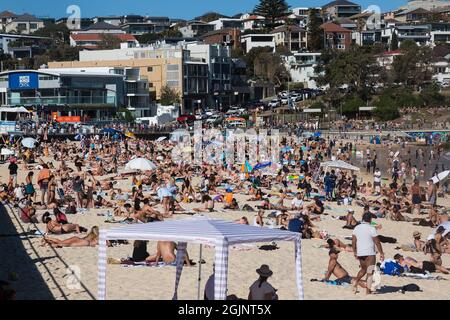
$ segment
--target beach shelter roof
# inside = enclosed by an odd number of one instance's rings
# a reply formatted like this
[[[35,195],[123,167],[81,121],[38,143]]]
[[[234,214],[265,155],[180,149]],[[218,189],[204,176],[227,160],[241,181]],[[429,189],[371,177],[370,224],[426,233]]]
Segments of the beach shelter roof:
[[[334,161],[329,161],[321,163],[321,167],[330,168],[337,168],[345,170],[358,171],[360,171],[361,170],[357,167],[345,162],[341,160],[336,160]]]
[[[217,220],[204,217],[194,217],[189,219],[121,226],[121,227],[100,230],[98,270],[98,300],[106,300],[106,240],[138,240],[161,241],[171,241],[178,242],[177,259],[177,266],[174,299],[177,299],[177,293],[184,262],[184,258],[188,242],[196,244],[215,246],[215,300],[225,300],[227,291],[228,255],[228,246],[243,243],[282,241],[294,241],[296,248],[295,253],[297,286],[299,298],[303,300],[303,289],[301,271],[301,234],[287,231],[243,225],[230,221]]]

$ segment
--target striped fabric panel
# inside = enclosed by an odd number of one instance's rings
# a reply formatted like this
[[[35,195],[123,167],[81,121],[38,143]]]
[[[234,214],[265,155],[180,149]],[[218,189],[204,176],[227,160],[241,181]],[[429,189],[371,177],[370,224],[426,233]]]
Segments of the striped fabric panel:
[[[295,250],[296,270],[296,282],[299,296],[299,300],[304,300],[303,280],[302,279],[302,269],[301,248],[301,239],[299,238],[295,243]]]
[[[214,295],[216,300],[226,300],[227,296],[227,284],[228,262],[228,243],[227,239],[217,239],[216,243],[215,252],[215,265],[214,288],[215,292]]]
[[[107,246],[106,242],[107,236],[107,230],[100,230],[99,240],[98,269],[98,300],[106,300],[106,275],[107,257],[106,252]]]
[[[187,248],[187,243],[185,242],[179,242],[177,248],[176,265],[177,263],[176,272],[175,289],[174,294],[172,300],[178,300],[178,289],[181,276],[183,270],[184,262],[185,257]]]

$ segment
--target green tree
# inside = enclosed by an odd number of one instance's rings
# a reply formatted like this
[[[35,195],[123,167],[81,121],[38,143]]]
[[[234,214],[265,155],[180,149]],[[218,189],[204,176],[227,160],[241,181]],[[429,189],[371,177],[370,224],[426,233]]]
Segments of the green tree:
[[[254,68],[255,62],[256,57],[261,54],[266,52],[270,52],[271,53],[273,49],[270,47],[255,47],[250,50],[244,57],[244,59],[247,64],[247,74],[250,78],[251,77],[255,76],[255,72]]]
[[[208,23],[212,21],[217,20],[221,18],[229,18],[229,17],[216,12],[208,12],[200,16],[195,18],[194,20],[202,21]]]
[[[392,74],[395,82],[402,83],[405,87],[409,87],[415,90],[425,82],[431,80],[432,71],[430,67],[432,52],[431,48],[427,46],[418,46],[414,41],[406,40],[401,45],[400,49],[403,53],[400,55],[395,57],[392,66]]]
[[[383,93],[375,103],[375,107],[374,114],[376,117],[382,121],[387,121],[394,120],[400,117],[400,113],[399,112],[398,107],[395,102],[395,101],[389,93]]]
[[[324,42],[323,35],[324,35],[323,31],[320,27],[321,23],[318,16],[318,10],[314,8],[309,11],[309,19],[307,27],[308,33],[308,50],[315,52],[319,51],[323,49]]]
[[[140,43],[149,43],[169,38],[182,38],[182,33],[177,29],[169,29],[163,31],[159,33],[147,33],[136,37]]]
[[[259,4],[254,7],[254,13],[263,16],[270,21],[270,27],[273,28],[277,19],[285,16],[289,15],[289,6],[285,0],[260,0]]]
[[[342,113],[345,114],[354,114],[358,112],[360,107],[365,106],[366,104],[362,99],[356,96],[357,97],[350,97],[344,101],[343,105],[342,106]]]
[[[436,107],[445,105],[446,100],[444,96],[440,93],[440,88],[438,84],[434,83],[433,83],[423,88],[420,93],[420,97],[425,107]]]
[[[166,85],[161,88],[161,97],[160,101],[161,105],[172,105],[181,102],[180,95],[176,90],[172,88],[167,85]]]
[[[64,43],[69,44],[70,40],[70,31],[66,25],[65,23],[57,24],[50,23],[45,26],[45,27],[38,30],[33,33],[34,36],[47,37],[53,39],[54,43],[58,45]]]
[[[391,46],[390,47],[392,51],[398,50],[399,46],[398,40],[398,36],[396,32],[394,32],[392,36],[391,42]]]
[[[120,47],[121,40],[117,37],[113,35],[108,34],[104,34],[101,36],[101,40],[98,45],[98,49],[100,50],[119,49]]]

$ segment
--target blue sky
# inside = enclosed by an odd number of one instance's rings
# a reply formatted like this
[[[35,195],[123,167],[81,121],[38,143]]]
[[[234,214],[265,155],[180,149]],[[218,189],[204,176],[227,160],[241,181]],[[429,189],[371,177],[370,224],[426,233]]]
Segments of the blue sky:
[[[238,13],[251,11],[259,0],[111,0],[107,1],[103,0],[0,0],[0,11],[5,10],[11,10],[17,13],[21,13],[28,12],[42,17],[46,16],[59,18],[60,17],[67,17],[66,8],[70,5],[74,4],[80,6],[82,16],[89,17],[100,15],[139,14],[157,16],[169,16],[173,18],[179,18],[190,19],[209,11],[215,11],[220,12],[226,15],[232,15]],[[406,3],[408,0],[354,0],[354,2],[361,4],[364,9],[371,5],[379,5],[382,11],[388,11]],[[294,7],[311,6],[320,6],[331,1],[323,0],[288,0],[289,4]]]

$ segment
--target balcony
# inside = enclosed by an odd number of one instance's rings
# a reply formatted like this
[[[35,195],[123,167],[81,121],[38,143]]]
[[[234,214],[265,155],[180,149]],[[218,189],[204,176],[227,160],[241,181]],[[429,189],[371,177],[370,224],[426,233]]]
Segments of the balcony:
[[[408,32],[404,33],[399,33],[399,37],[402,38],[428,38],[430,37],[429,33],[423,32]]]
[[[116,97],[95,96],[83,97],[78,97],[56,96],[54,97],[40,97],[13,98],[9,97],[7,99],[7,104],[10,106],[37,105],[105,105],[116,106]]]

